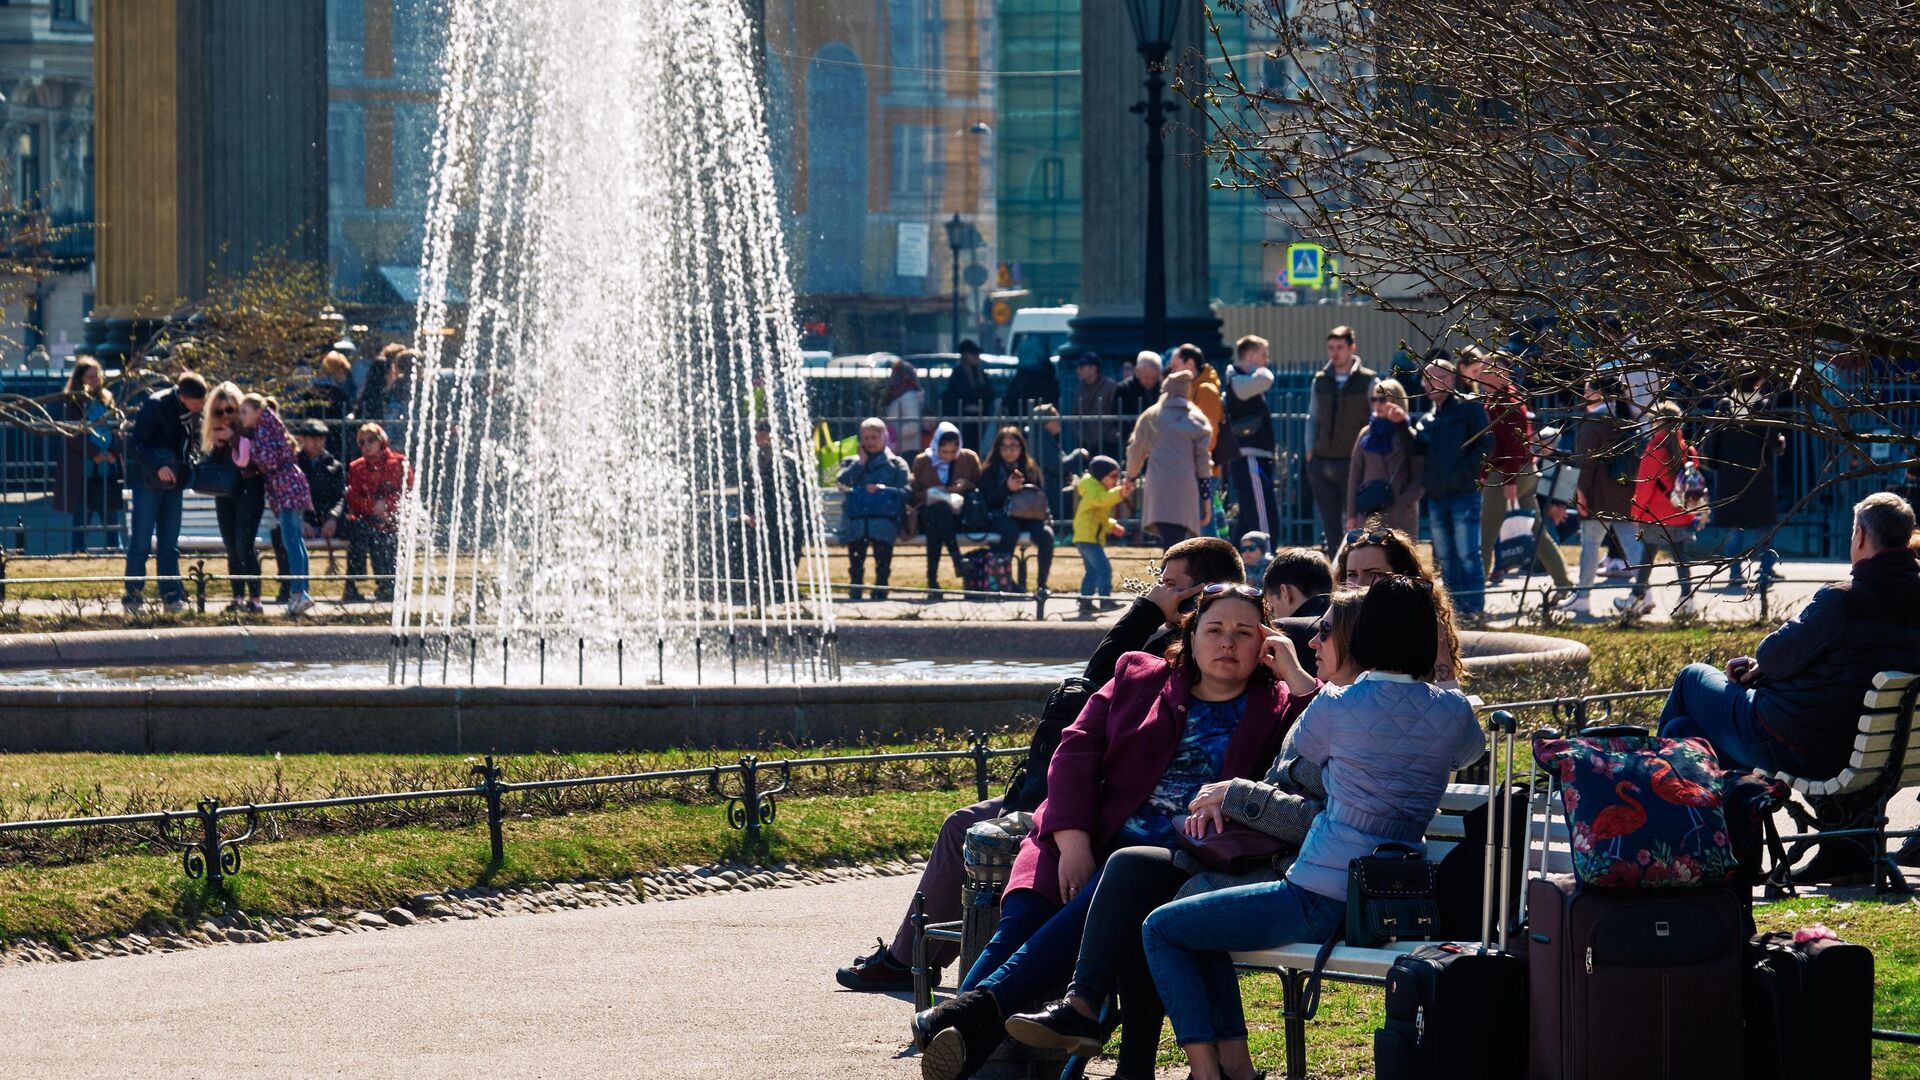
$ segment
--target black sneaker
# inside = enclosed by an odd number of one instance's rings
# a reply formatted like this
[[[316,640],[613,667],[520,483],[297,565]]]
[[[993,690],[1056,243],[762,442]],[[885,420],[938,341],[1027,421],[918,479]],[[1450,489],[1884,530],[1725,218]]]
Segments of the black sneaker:
[[[1893,859],[1900,866],[1912,868],[1920,868],[1920,836],[1915,836],[1907,839],[1898,850],[1893,853]]]
[[[1100,1056],[1107,1040],[1108,1030],[1099,1020],[1086,1018],[1065,998],[1048,1003],[1036,1012],[1012,1015],[1005,1024],[1007,1034],[1021,1043],[1038,1048],[1065,1050],[1077,1057],[1092,1058]]]
[[[1814,856],[1805,866],[1792,874],[1791,881],[1797,885],[1825,885],[1839,887],[1864,885],[1872,882],[1872,861],[1864,848],[1856,844],[1827,842],[1820,845]]]
[[[855,991],[890,991],[913,988],[912,968],[893,959],[888,945],[880,940],[874,953],[855,960],[852,965],[836,970],[836,981],[844,988]]]
[[[978,990],[966,992],[938,1007],[916,1015],[912,1023],[916,1044],[921,1046],[921,1080],[965,1080],[979,1070],[1003,1041],[1005,1032],[998,1005],[990,995]]]

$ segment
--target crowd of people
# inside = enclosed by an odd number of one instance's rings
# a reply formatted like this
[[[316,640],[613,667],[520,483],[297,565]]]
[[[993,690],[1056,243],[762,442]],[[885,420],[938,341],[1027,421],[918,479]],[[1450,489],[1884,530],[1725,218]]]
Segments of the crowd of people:
[[[917,887],[929,921],[959,919],[967,831],[1021,810],[1033,815],[1004,885],[999,926],[949,1000],[911,1018],[911,1033],[928,1080],[971,1077],[1005,1039],[1094,1057],[1120,1032],[1116,1077],[1150,1077],[1166,1021],[1199,1080],[1256,1076],[1230,953],[1324,940],[1340,931],[1347,908],[1348,862],[1388,843],[1419,849],[1452,772],[1475,762],[1487,744],[1463,693],[1454,597],[1405,533],[1381,525],[1350,536],[1331,563],[1315,548],[1271,551],[1257,585],[1247,584],[1245,560],[1222,538],[1190,537],[1165,550],[1158,582],[1114,623],[1078,678],[1065,681],[1045,706],[1026,761],[1006,794],[950,813]],[[1913,509],[1901,496],[1881,492],[1854,507],[1852,579],[1823,589],[1806,609],[1724,670],[1696,664],[1681,671],[1658,724],[1662,736],[1705,738],[1724,769],[1782,771],[1815,779],[1836,775],[1848,762],[1860,695],[1877,671],[1907,667],[1920,648],[1920,560]],[[876,950],[835,973],[841,986],[861,992],[909,988],[916,925],[909,915]],[[1865,848],[1829,843],[1795,880],[1845,883],[1866,870]],[[935,973],[955,959],[954,945],[929,940],[924,957]],[[1899,858],[1920,866],[1920,844],[1909,843]]]
[[[1418,536],[1424,519],[1435,560],[1463,616],[1481,614],[1487,591],[1524,572],[1552,584],[1551,602],[1573,617],[1591,616],[1601,575],[1632,587],[1611,605],[1618,613],[1651,613],[1651,574],[1664,556],[1684,588],[1675,615],[1696,612],[1694,565],[1706,556],[1726,570],[1726,588],[1742,591],[1770,565],[1751,556],[1779,523],[1775,469],[1785,445],[1775,393],[1758,372],[1731,378],[1700,446],[1687,437],[1695,422],[1637,371],[1597,370],[1558,424],[1542,424],[1518,378],[1520,362],[1508,352],[1475,346],[1396,361],[1386,378],[1363,360],[1353,328],[1336,325],[1326,336],[1326,360],[1310,379],[1304,435],[1297,446],[1280,445],[1269,396],[1276,379],[1268,342],[1253,335],[1236,341],[1230,362],[1216,367],[1196,345],[1138,354],[1115,382],[1098,354],[1069,348],[1061,363],[1075,372],[1073,429],[1063,436],[1058,387],[1048,369],[1024,367],[998,396],[974,344],[967,341],[937,403],[908,361],[896,359],[872,424],[906,464],[911,479],[888,543],[925,532],[930,586],[937,591],[940,549],[961,563],[957,535],[979,534],[1004,556],[1025,536],[1040,557],[1040,586],[1046,585],[1057,534],[1070,520],[1083,564],[1082,612],[1095,611],[1111,590],[1103,544],[1137,518],[1140,540],[1168,547],[1190,536],[1209,534],[1270,551],[1279,523],[1276,470],[1298,456],[1325,552],[1334,552],[1349,533],[1376,526]],[[1024,421],[993,431],[985,423],[995,414]],[[1562,536],[1581,551],[1575,567],[1561,550]],[[1716,532],[1710,554],[1701,543],[1709,521]]]
[[[371,599],[392,599],[400,498],[409,479],[405,456],[393,449],[383,418],[404,418],[411,397],[409,381],[417,356],[395,344],[370,366],[362,385],[353,393],[351,362],[339,351],[328,352],[285,412],[277,399],[185,370],[141,402],[124,431],[99,363],[91,357],[78,358],[67,383],[65,415],[80,428],[68,441],[59,501],[75,520],[75,547],[83,548],[95,513],[107,537],[116,538],[122,484],[131,492],[131,511],[125,558],[123,607],[130,613],[143,609],[149,556],[157,563],[160,602],[168,613],[185,609],[179,546],[186,492],[212,496],[231,589],[230,611],[262,612],[265,583],[275,582],[274,600],[295,617],[311,609],[309,547],[342,543],[346,552],[345,602],[365,601],[358,582],[371,571]],[[269,574],[261,559],[257,531],[270,512],[274,572]],[[335,456],[350,436],[356,452]]]

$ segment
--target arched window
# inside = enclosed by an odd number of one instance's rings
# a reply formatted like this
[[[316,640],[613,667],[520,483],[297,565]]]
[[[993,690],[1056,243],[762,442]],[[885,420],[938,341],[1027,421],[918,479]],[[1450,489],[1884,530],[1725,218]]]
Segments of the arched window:
[[[809,63],[805,99],[807,123],[806,177],[807,201],[806,291],[818,293],[854,293],[862,290],[864,278],[862,261],[868,190],[867,79],[852,48],[837,42],[822,47]]]

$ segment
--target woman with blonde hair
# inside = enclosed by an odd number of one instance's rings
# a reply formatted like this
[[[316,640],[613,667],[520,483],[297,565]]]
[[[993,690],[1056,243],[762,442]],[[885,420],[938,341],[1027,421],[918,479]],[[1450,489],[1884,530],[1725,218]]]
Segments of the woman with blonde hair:
[[[203,463],[231,464],[239,475],[230,491],[215,496],[215,512],[226,557],[232,599],[226,610],[261,613],[262,566],[258,549],[258,530],[266,506],[266,481],[262,472],[252,461],[253,443],[241,429],[240,411],[243,394],[231,381],[218,384],[209,391],[200,434],[200,446]]]
[[[1372,418],[1356,439],[1352,452],[1346,496],[1346,521],[1348,529],[1358,529],[1368,518],[1376,518],[1387,527],[1409,535],[1417,535],[1420,499],[1424,491],[1420,471],[1415,468],[1408,429],[1387,418],[1391,407],[1396,406],[1403,412],[1409,408],[1408,393],[1396,379],[1381,379],[1371,393]]]

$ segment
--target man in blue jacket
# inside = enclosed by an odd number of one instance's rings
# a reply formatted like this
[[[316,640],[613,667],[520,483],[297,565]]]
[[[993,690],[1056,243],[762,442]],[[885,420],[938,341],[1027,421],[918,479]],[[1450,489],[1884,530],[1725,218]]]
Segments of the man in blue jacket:
[[[152,395],[140,408],[126,441],[126,458],[133,499],[131,529],[126,552],[124,609],[131,615],[142,608],[149,548],[155,551],[162,600],[169,614],[185,608],[185,592],[179,577],[178,537],[182,520],[183,490],[191,478],[190,450],[197,438],[197,418],[207,398],[207,384],[198,374],[183,373],[172,388]]]
[[[1423,483],[1436,561],[1457,613],[1472,619],[1484,611],[1485,572],[1481,551],[1481,474],[1493,446],[1488,413],[1476,397],[1456,387],[1457,373],[1452,361],[1434,360],[1425,369],[1426,394],[1434,408],[1409,428],[1413,451],[1423,457]],[[1406,427],[1409,422],[1406,412],[1397,405],[1387,405],[1387,420]]]
[[[1830,779],[1848,766],[1864,695],[1876,672],[1912,669],[1920,656],[1920,558],[1911,546],[1915,530],[1915,512],[1900,496],[1884,492],[1869,496],[1854,507],[1850,580],[1822,587],[1804,609],[1761,641],[1754,658],[1735,658],[1722,671],[1706,664],[1691,664],[1679,674],[1661,715],[1660,735],[1671,738],[1704,737],[1712,745],[1721,765],[1734,770],[1759,769],[1813,779]],[[1851,878],[1865,869],[1864,851],[1828,842],[1816,861],[1827,873],[1796,875],[1797,879],[1832,881],[1837,872]],[[1855,865],[1844,871],[1832,869],[1842,857]]]

